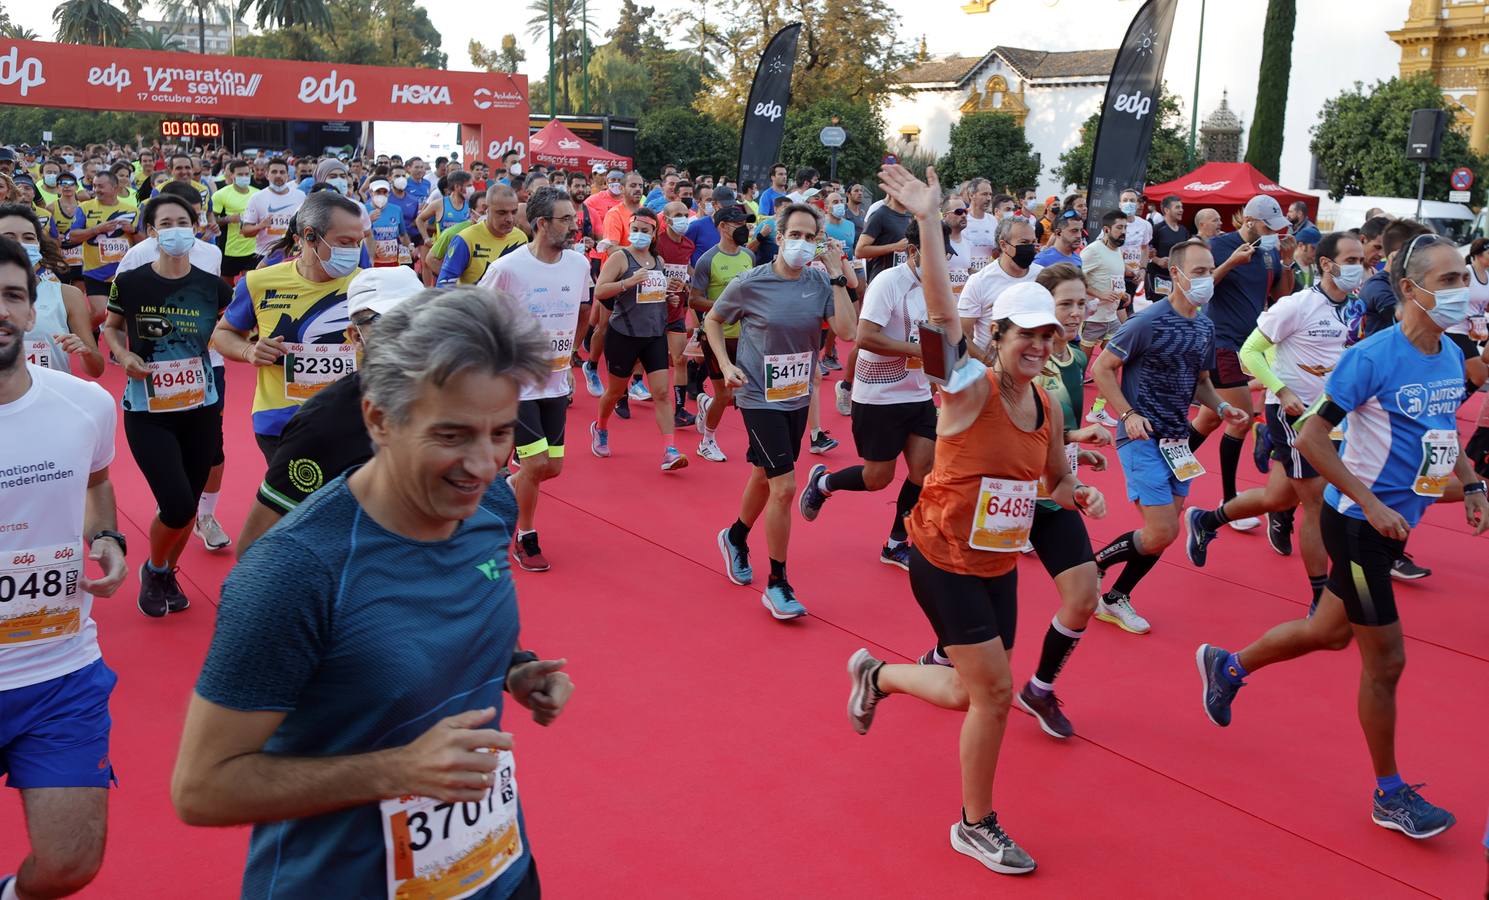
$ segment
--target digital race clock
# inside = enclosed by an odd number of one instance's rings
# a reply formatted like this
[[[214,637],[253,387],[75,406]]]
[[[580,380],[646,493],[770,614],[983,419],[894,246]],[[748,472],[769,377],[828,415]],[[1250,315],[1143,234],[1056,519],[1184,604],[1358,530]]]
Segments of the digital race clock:
[[[161,135],[167,137],[202,138],[220,138],[222,133],[221,122],[206,120],[184,120],[166,119],[161,122]]]

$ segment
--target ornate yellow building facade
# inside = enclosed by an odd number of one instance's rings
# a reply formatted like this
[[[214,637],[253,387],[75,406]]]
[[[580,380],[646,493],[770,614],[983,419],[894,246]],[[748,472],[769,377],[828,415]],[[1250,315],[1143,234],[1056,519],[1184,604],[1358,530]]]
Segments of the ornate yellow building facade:
[[[1457,111],[1455,127],[1469,132],[1471,148],[1478,153],[1489,153],[1489,6],[1482,2],[1464,2],[1460,0],[1412,0],[1406,21],[1401,28],[1387,34],[1401,49],[1400,73],[1404,78],[1425,73],[1431,76]]]

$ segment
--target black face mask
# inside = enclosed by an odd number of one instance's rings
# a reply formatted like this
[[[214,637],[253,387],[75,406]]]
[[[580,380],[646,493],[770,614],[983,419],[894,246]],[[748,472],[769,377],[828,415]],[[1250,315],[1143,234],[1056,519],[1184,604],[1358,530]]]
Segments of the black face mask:
[[[1023,244],[1015,246],[1013,256],[1013,260],[1016,266],[1023,269],[1029,268],[1038,252],[1038,248],[1033,244]]]
[[[739,225],[731,231],[731,239],[738,245],[743,246],[748,242],[749,234],[749,228],[743,225]]]
[[[694,209],[694,199],[690,197],[688,198],[681,198],[680,202],[688,209]]]

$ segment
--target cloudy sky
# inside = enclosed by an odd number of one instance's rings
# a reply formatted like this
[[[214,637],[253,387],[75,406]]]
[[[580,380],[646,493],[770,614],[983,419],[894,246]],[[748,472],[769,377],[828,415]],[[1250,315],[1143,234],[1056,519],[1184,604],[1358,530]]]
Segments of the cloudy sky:
[[[1384,33],[1404,22],[1409,0],[1298,0],[1281,181],[1297,188],[1307,187],[1309,130],[1324,100],[1360,81],[1368,83],[1396,74],[1400,52]],[[988,14],[969,16],[960,11],[961,0],[888,0],[900,16],[902,35],[913,45],[924,33],[932,55],[978,55],[997,45],[1054,50],[1116,48],[1142,0],[996,0]],[[1228,90],[1230,103],[1249,129],[1254,105],[1265,4],[1262,0],[1226,1],[1208,3],[1198,105],[1201,119],[1218,105],[1223,90]],[[1193,95],[1201,0],[1180,0],[1167,60],[1166,83],[1183,98],[1186,115]],[[440,32],[453,69],[471,68],[465,45],[472,33],[469,0],[422,0]],[[52,35],[51,4],[11,4],[11,15],[41,35]],[[621,0],[590,0],[590,14],[603,35],[616,21]],[[535,79],[546,72],[546,47],[518,34],[527,52],[527,69]],[[693,0],[647,0],[663,14]],[[473,35],[491,45],[499,44],[502,28]],[[525,12],[509,17],[515,23],[527,19]]]

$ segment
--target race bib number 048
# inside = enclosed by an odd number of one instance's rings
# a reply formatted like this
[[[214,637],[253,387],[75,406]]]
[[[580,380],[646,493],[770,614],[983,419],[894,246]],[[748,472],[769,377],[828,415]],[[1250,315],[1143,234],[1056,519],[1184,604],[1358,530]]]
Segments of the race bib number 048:
[[[769,402],[779,402],[806,397],[810,389],[810,377],[814,354],[810,351],[800,353],[767,355],[764,362],[765,383],[764,387],[765,399]]]
[[[80,587],[83,555],[81,543],[7,552],[0,554],[0,648],[19,645],[33,646],[77,634],[81,631],[83,593]]]
[[[356,346],[349,344],[317,344],[285,343],[286,354],[283,359],[285,382],[285,399],[304,403],[321,390],[356,370]]]
[[[498,764],[491,787],[482,801],[448,803],[425,797],[404,797],[383,801],[380,806],[387,858],[386,873],[388,900],[458,900],[472,895],[490,885],[523,855],[524,848],[517,820],[517,794],[513,754],[504,750],[498,752]]]

